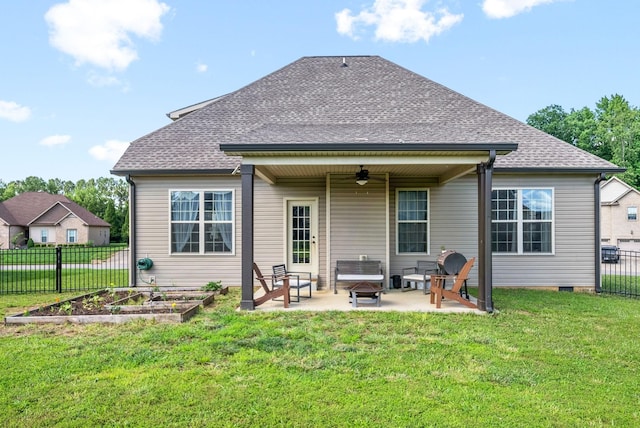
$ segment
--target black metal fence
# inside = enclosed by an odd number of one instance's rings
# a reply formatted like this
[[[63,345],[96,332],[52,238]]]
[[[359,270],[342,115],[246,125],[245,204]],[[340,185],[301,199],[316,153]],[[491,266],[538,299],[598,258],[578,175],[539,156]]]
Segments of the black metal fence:
[[[125,287],[129,285],[129,249],[125,247],[89,247],[72,246],[68,247],[37,247],[20,250],[0,250],[0,294],[43,293],[93,290],[111,287]]]
[[[601,291],[604,293],[616,294],[631,297],[640,297],[640,252],[623,250],[618,250],[614,254],[618,254],[617,261],[615,258],[602,263],[601,268]]]

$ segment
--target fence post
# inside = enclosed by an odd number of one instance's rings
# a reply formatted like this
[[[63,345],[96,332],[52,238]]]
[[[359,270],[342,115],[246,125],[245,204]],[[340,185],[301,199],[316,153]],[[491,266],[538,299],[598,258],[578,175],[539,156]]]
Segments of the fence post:
[[[56,267],[55,271],[56,271],[55,275],[56,287],[56,292],[61,293],[62,293],[62,247],[58,246],[56,248]]]

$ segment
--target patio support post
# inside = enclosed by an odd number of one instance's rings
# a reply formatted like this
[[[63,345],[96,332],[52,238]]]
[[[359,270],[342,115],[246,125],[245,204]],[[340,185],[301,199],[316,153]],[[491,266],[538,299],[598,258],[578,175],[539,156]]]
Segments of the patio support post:
[[[241,174],[242,194],[241,209],[242,209],[241,232],[242,236],[241,269],[241,296],[240,308],[244,310],[255,310],[253,295],[254,230],[254,182],[255,166],[242,164],[240,170]]]
[[[492,149],[490,151],[489,162],[478,165],[477,171],[478,177],[478,249],[479,259],[478,282],[478,309],[488,312],[493,312],[492,289],[492,260],[491,237],[491,205],[493,164],[497,153]]]

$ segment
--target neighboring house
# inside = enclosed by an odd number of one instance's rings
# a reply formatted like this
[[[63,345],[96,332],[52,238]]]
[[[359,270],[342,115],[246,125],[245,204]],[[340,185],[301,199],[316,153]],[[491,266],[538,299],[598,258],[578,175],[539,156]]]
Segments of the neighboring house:
[[[110,245],[110,224],[101,219],[63,195],[54,195],[42,192],[26,192],[0,203],[0,249],[7,249],[12,248],[14,239],[17,235],[16,244],[22,247],[30,237],[37,244],[85,244],[89,242],[97,246]]]
[[[423,259],[437,259],[441,246],[478,259],[469,283],[478,287],[479,308],[493,311],[491,292],[494,286],[573,288],[593,289],[599,285],[599,225],[596,214],[600,183],[606,174],[625,170],[377,56],[335,57],[304,57],[232,93],[168,114],[177,120],[132,142],[111,172],[126,177],[130,185],[132,259],[147,257],[153,259],[153,273],[159,285],[200,286],[214,280],[242,287],[241,308],[253,309],[253,261],[269,272],[271,265],[285,262],[290,271],[311,271],[319,289],[331,288],[336,260],[366,257],[382,261],[386,279]],[[142,280],[132,271],[131,284]]]
[[[638,220],[638,210],[640,207],[640,192],[616,177],[612,177],[601,185],[601,240],[602,244],[616,245],[623,250],[636,251],[640,251],[640,223]]]

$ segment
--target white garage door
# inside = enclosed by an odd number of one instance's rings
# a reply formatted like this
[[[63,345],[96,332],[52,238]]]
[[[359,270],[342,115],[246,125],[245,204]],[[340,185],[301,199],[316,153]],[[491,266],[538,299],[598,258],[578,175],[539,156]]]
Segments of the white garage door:
[[[618,242],[618,246],[621,250],[628,251],[640,251],[640,239],[619,239]]]

